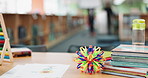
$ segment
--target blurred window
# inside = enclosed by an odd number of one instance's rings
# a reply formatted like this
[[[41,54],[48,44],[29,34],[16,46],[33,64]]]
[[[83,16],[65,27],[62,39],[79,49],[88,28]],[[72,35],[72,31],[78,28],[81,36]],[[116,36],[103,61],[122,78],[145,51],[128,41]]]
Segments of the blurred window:
[[[30,12],[32,7],[32,0],[0,0],[0,12],[3,13],[13,13],[24,14]]]

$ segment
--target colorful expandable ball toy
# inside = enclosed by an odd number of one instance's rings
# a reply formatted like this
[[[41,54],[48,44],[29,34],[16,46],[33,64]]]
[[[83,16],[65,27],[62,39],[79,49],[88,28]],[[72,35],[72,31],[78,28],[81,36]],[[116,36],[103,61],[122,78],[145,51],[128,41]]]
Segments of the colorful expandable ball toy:
[[[86,46],[82,47],[80,47],[80,51],[76,51],[77,57],[73,60],[78,63],[77,68],[78,69],[79,69],[83,72],[91,74],[100,72],[103,68],[104,66],[103,65],[105,61],[105,58],[103,58],[104,51],[99,51],[102,49],[99,47],[94,46],[94,48],[91,44],[88,49]]]

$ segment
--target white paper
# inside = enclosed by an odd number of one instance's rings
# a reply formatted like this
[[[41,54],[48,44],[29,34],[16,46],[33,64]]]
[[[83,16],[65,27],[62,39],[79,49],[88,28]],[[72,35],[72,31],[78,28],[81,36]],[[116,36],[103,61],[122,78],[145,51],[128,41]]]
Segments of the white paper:
[[[18,65],[16,66],[1,76],[0,77],[1,78],[9,78],[13,76],[13,74],[15,74],[18,70],[22,68],[22,65]]]
[[[25,65],[19,65],[15,67],[9,71],[5,73],[5,74],[0,77],[1,78],[61,78],[67,69],[68,69],[69,65],[57,64],[27,64]]]

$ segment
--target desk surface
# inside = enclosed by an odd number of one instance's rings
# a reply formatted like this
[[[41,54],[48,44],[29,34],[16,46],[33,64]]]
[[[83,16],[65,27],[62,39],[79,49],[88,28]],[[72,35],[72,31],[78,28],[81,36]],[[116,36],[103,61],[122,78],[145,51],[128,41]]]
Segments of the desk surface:
[[[74,57],[75,54],[73,53],[40,53],[36,52],[38,53],[33,52],[31,57],[22,57],[14,58],[14,63],[10,63],[4,62],[2,66],[0,66],[0,75],[4,74],[6,72],[15,66],[19,64],[24,64],[33,63],[48,64],[66,64],[71,66],[68,69],[64,74],[62,78],[124,78],[126,77],[114,76],[115,75],[102,74],[98,73],[91,75],[83,73],[82,73],[77,69],[76,68],[76,64],[77,66],[76,62],[73,61]]]

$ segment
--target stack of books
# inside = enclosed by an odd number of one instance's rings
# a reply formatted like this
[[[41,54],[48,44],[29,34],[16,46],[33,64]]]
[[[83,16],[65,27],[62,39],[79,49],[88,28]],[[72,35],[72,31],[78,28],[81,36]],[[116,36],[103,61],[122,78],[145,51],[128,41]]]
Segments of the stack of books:
[[[111,54],[112,59],[110,63],[111,64],[105,65],[104,71],[103,69],[103,73],[118,75],[123,76],[140,78],[144,78],[148,76],[148,46],[142,46],[126,45],[119,45],[119,46],[112,50],[112,56]]]

